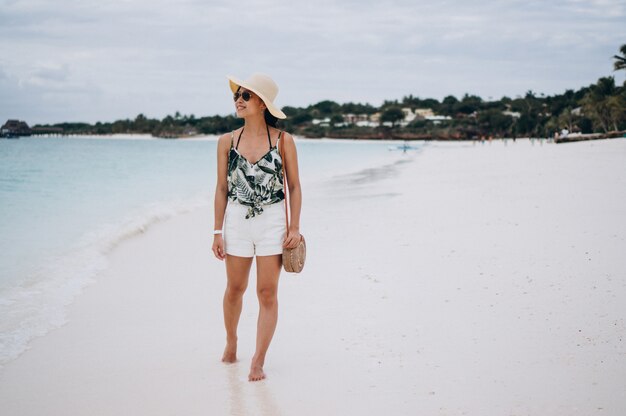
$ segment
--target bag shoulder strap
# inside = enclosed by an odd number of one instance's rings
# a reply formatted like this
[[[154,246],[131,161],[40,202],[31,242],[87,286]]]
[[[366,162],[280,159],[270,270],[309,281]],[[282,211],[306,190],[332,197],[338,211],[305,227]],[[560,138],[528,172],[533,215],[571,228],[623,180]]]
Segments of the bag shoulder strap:
[[[281,157],[282,164],[283,182],[283,187],[285,207],[286,230],[290,229],[289,228],[289,223],[288,202],[288,184],[286,172],[286,159],[284,149],[284,140],[280,140],[280,138],[282,131],[279,134],[279,153]]]

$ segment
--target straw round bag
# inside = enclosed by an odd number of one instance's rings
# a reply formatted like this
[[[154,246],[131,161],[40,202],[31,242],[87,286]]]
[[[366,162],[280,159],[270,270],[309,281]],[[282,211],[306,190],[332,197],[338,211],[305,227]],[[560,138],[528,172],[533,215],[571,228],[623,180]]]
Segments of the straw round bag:
[[[301,239],[299,243],[296,247],[292,249],[284,248],[282,256],[283,265],[286,272],[290,272],[297,273],[301,272],[304,266],[305,261],[306,257],[306,245],[304,237],[301,236]]]
[[[294,248],[283,248],[282,260],[284,269],[286,272],[295,273],[301,272],[304,266],[306,255],[306,243],[304,237],[302,234],[298,245]],[[282,159],[283,181],[285,207],[286,230],[289,230],[288,199],[288,189],[287,178],[285,171],[286,160],[284,156],[284,149],[282,140],[279,144],[279,151]]]

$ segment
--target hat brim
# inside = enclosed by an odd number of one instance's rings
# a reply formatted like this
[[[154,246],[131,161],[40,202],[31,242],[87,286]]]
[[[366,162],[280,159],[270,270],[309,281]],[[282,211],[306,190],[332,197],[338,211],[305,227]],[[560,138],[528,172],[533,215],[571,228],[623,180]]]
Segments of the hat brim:
[[[255,88],[250,86],[244,81],[239,80],[233,76],[228,75],[227,77],[229,81],[230,89],[234,94],[240,86],[255,93],[264,102],[267,107],[268,111],[273,115],[279,119],[284,119],[288,117],[285,114],[261,93],[258,92]]]

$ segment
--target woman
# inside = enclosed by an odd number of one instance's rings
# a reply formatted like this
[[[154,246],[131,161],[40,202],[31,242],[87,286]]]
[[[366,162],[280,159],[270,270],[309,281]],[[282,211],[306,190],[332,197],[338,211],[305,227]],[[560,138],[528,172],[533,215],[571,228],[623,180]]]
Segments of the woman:
[[[295,248],[300,240],[299,224],[302,198],[299,179],[296,147],[292,136],[276,128],[277,120],[286,118],[285,114],[273,104],[279,88],[270,77],[262,74],[254,74],[247,80],[241,81],[229,75],[230,88],[233,92],[237,116],[245,119],[243,127],[219,137],[217,153],[218,170],[215,197],[215,218],[213,252],[218,259],[226,261],[227,284],[223,304],[226,333],[226,345],[222,361],[232,363],[236,361],[237,343],[237,327],[242,308],[242,297],[247,287],[249,274],[253,258],[256,254],[257,282],[257,294],[260,306],[257,327],[256,350],[252,359],[249,380],[256,381],[266,378],[263,367],[267,351],[275,330],[278,314],[277,293],[279,276],[282,266],[282,248]],[[283,157],[288,186],[291,217],[288,231],[286,229],[284,200]]]

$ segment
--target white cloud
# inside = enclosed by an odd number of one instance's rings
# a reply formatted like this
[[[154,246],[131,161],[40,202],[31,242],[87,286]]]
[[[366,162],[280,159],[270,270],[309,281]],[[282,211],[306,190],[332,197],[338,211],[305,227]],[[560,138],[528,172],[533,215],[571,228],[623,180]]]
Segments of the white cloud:
[[[569,0],[572,4],[574,12],[582,14],[595,16],[603,18],[609,17],[610,18],[618,18],[626,16],[626,3],[621,0]]]
[[[231,73],[244,78],[254,71],[270,73],[281,86],[277,104],[303,106],[325,99],[376,103],[410,94],[440,98],[448,94],[474,93],[485,97],[522,94],[528,89],[551,94],[593,83],[598,77],[612,74],[611,57],[625,40],[624,2],[611,0],[507,1],[349,1],[293,2],[264,0],[232,3],[194,0],[180,1],[151,0],[125,1],[61,0],[55,1],[0,1],[0,69],[5,74],[0,83],[0,116],[10,113],[31,123],[73,120],[93,121],[132,118],[141,112],[155,118],[178,111],[200,115],[233,112],[225,75]]]

